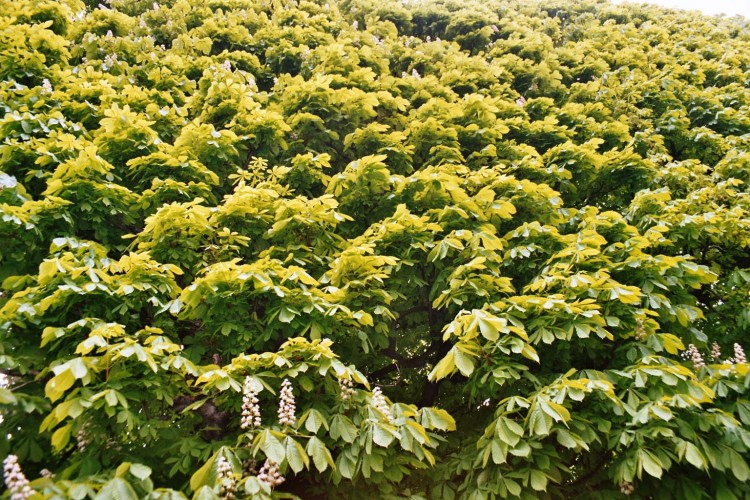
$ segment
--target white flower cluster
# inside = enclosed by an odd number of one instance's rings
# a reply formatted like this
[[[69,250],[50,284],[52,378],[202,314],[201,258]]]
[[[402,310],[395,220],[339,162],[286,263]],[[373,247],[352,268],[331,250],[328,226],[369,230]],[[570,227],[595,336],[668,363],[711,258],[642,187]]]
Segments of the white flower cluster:
[[[246,377],[243,388],[243,402],[242,409],[241,428],[244,430],[248,430],[261,426],[261,415],[259,405],[259,401],[257,397],[257,392],[252,387],[250,381],[250,377]]]
[[[83,9],[73,15],[70,19],[73,22],[78,22],[83,20],[86,16],[86,11],[87,10]]]
[[[421,76],[416,69],[415,67],[412,71],[411,76],[418,79],[421,79]]]
[[[268,459],[266,459],[257,476],[258,480],[265,482],[272,488],[280,485],[285,482],[285,478],[280,473],[278,464]]]
[[[51,471],[45,468],[44,468],[40,470],[40,476],[46,478],[52,478],[54,475]]]
[[[742,364],[747,363],[746,356],[744,350],[740,344],[736,343],[734,345],[734,353],[733,364]]]
[[[374,407],[379,411],[385,415],[389,423],[393,424],[394,420],[392,414],[391,416],[390,408],[379,386],[373,387],[372,396],[372,402]]]
[[[711,357],[714,362],[720,362],[721,355],[721,351],[719,346],[717,342],[713,342],[712,346]]]
[[[355,392],[354,386],[353,385],[353,381],[349,378],[339,379],[340,391],[340,396],[343,401],[347,401],[351,399]]]
[[[284,378],[280,393],[278,415],[280,425],[294,425],[296,422],[296,415],[295,417],[296,406],[290,380]]]
[[[20,466],[16,455],[8,455],[3,463],[4,481],[10,493],[10,500],[25,500],[36,492],[29,486],[29,482],[23,473]]]
[[[106,71],[108,69],[113,67],[117,64],[118,60],[118,58],[117,54],[109,54],[105,56],[104,61],[104,65],[103,69]]]
[[[231,466],[224,456],[220,456],[217,461],[216,469],[217,471],[217,481],[220,488],[219,497],[224,499],[231,500],[235,498],[236,486],[234,479],[232,477],[232,471]]]
[[[229,60],[225,60],[223,64],[223,66],[224,70],[229,71],[231,71],[231,63]]]
[[[491,403],[491,400],[488,398],[481,403],[477,406],[477,410],[479,410],[483,407],[489,407]]]
[[[525,97],[524,96],[520,96],[515,102],[519,107],[523,107],[525,105],[526,101]]]
[[[77,432],[75,438],[76,436],[76,443],[78,451],[82,453],[85,451],[90,442],[87,435],[88,433],[88,424],[84,424]]]
[[[53,92],[53,88],[49,80],[45,78],[42,82],[42,93],[46,94],[50,94]]]
[[[687,351],[684,353],[685,357],[690,359],[693,363],[694,367],[697,369],[705,366],[705,363],[701,354],[698,350],[694,344],[689,344]]]

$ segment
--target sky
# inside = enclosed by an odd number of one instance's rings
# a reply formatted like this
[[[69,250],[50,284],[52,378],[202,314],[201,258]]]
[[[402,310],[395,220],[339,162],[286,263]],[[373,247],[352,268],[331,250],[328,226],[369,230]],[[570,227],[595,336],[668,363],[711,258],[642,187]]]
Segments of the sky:
[[[723,13],[730,15],[740,14],[750,19],[750,0],[627,0],[636,3],[648,3],[665,7],[676,8],[691,10],[697,10],[710,15]],[[615,3],[622,3],[623,0],[615,0]]]

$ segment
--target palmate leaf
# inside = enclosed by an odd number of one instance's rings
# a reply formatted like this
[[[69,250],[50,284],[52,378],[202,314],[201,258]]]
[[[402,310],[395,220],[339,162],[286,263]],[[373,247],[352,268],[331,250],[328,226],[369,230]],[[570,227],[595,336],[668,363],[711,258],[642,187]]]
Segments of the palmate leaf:
[[[304,494],[352,498],[472,498],[604,496],[722,498],[745,494],[750,456],[747,344],[750,150],[750,42],[745,21],[637,6],[582,2],[411,2],[354,0],[324,2],[174,1],[160,3],[113,0],[94,10],[78,0],[0,2],[0,436],[0,458],[13,454],[40,496],[151,498],[286,497]],[[53,477],[31,477],[46,467]]]

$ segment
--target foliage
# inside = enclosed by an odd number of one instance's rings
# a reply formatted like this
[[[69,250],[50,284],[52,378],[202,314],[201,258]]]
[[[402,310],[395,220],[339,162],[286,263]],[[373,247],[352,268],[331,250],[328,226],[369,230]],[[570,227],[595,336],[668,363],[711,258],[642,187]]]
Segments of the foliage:
[[[742,498],[750,495],[750,369],[742,347],[750,332],[750,25],[748,21],[589,0],[393,1],[112,0],[108,2],[0,0],[0,374],[0,457],[7,457],[6,497],[33,489],[38,498],[549,498]]]

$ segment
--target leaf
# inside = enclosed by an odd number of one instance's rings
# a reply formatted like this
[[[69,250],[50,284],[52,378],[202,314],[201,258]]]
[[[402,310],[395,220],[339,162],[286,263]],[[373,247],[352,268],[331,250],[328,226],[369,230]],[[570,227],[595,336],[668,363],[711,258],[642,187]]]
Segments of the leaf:
[[[301,472],[305,467],[309,467],[309,460],[302,445],[291,437],[287,436],[284,443],[286,450],[285,456],[289,465],[295,473]]]
[[[116,477],[105,484],[94,498],[96,500],[137,500],[138,496],[135,491],[128,482],[121,478]]]
[[[69,442],[72,428],[72,423],[64,426],[57,429],[53,434],[51,438],[51,444],[54,450],[58,452],[62,450],[66,447]]]
[[[471,357],[470,357],[463,352],[456,346],[454,346],[451,351],[453,352],[454,361],[456,366],[462,375],[469,377],[474,370],[474,363]]]
[[[279,464],[283,462],[286,456],[286,452],[285,448],[279,440],[272,434],[270,430],[266,429],[261,435],[261,444],[260,446],[267,458]]]
[[[548,480],[547,476],[542,472],[538,470],[530,470],[530,482],[533,489],[537,491],[546,491],[547,484]]]
[[[456,431],[456,423],[453,417],[446,411],[438,408],[430,407],[425,407],[420,410],[421,414],[421,425],[426,428],[431,429],[437,429],[445,431]]]
[[[690,442],[686,442],[685,457],[688,462],[692,465],[700,469],[705,469],[706,465],[705,459],[700,451],[694,444]]]
[[[8,389],[0,387],[0,404],[5,405],[13,405],[17,404],[17,399],[13,393]]]
[[[388,447],[393,440],[399,435],[394,426],[378,422],[373,425],[373,441],[378,445],[382,447]]]
[[[49,398],[51,402],[55,402],[58,399],[72,386],[76,379],[69,369],[65,369],[47,382],[45,386],[45,395]]]
[[[430,373],[427,378],[431,381],[435,381],[440,380],[450,375],[454,372],[456,367],[454,349],[451,349],[437,364]]]
[[[662,477],[662,468],[661,464],[656,457],[649,452],[645,450],[639,450],[637,455],[640,466],[641,465],[642,469],[652,476],[658,479]]]
[[[334,467],[334,462],[330,453],[323,442],[315,436],[312,436],[308,442],[306,449],[308,455],[312,457],[315,466],[319,472],[324,472],[329,466]]]
[[[137,478],[141,480],[145,480],[150,476],[152,471],[150,467],[137,463],[133,463],[130,467],[130,473]]]
[[[337,414],[332,417],[330,430],[330,434],[333,439],[342,439],[348,443],[353,443],[358,434],[358,428],[353,424],[349,418],[343,415]]]
[[[191,476],[190,482],[190,486],[192,490],[197,492],[200,488],[207,485],[211,485],[215,482],[216,476],[214,469],[214,465],[217,455],[215,454],[200,468]]]

